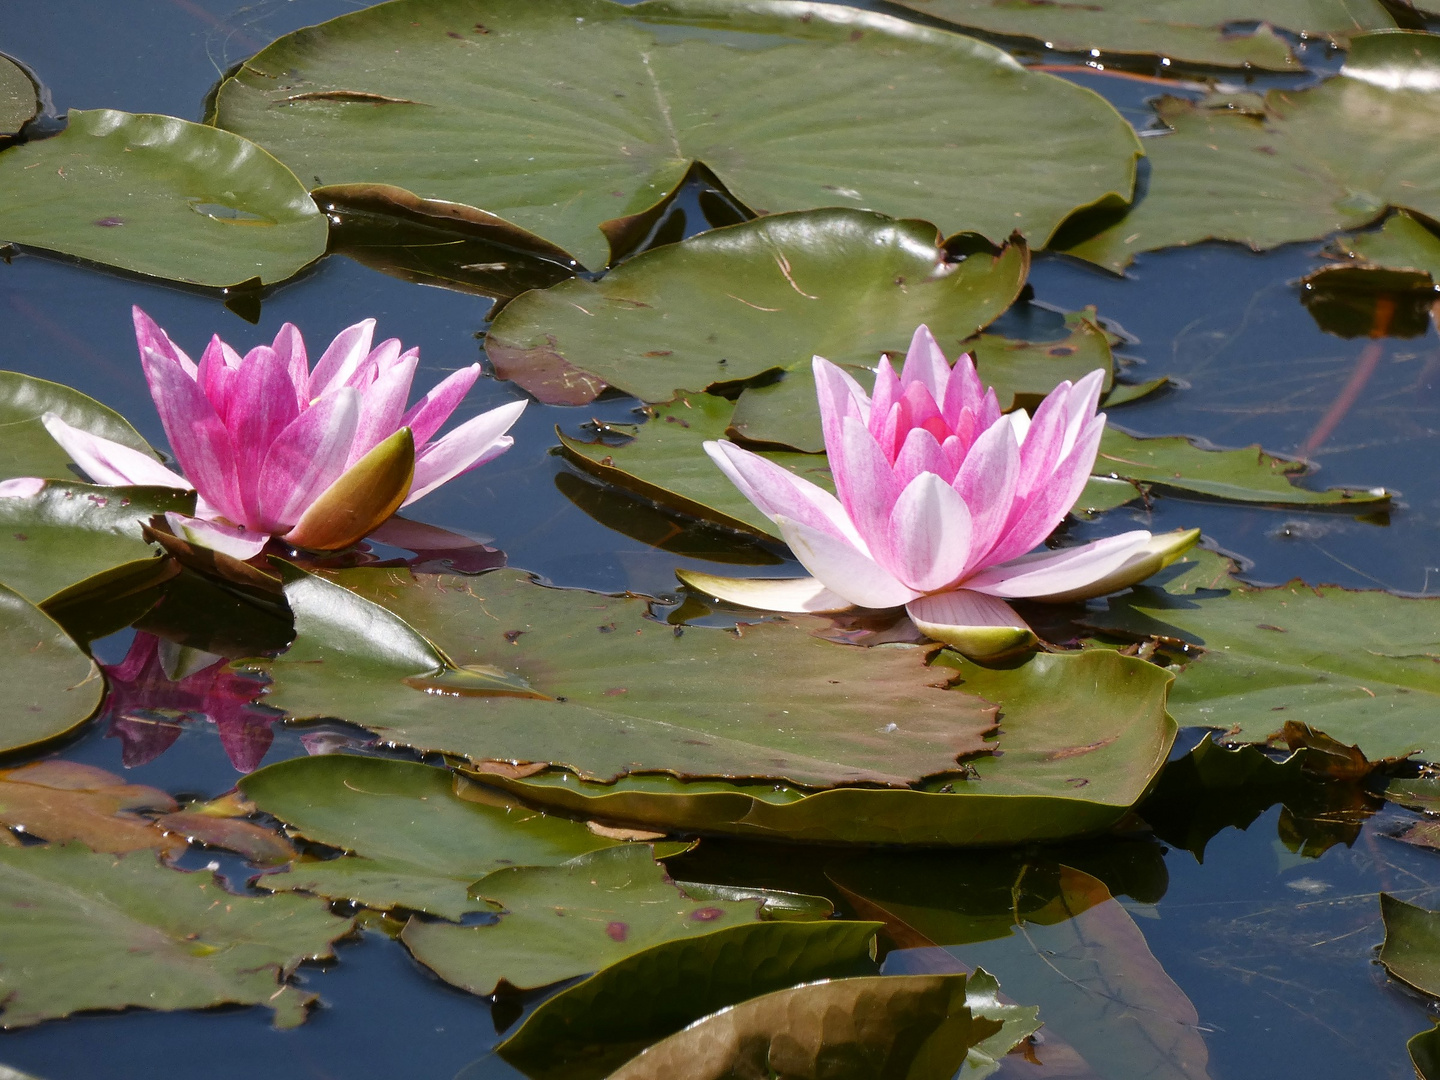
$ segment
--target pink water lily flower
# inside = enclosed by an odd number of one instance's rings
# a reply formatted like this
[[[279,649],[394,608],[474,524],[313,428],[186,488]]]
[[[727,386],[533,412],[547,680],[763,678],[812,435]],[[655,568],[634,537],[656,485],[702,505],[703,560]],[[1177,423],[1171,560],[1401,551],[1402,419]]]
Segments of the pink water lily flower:
[[[101,485],[153,485],[198,491],[195,518],[167,515],[176,534],[239,558],[253,557],[273,535],[300,549],[337,550],[357,542],[394,513],[449,480],[498,456],[514,444],[507,432],[524,410],[525,402],[509,403],[470,419],[439,439],[434,437],[481,374],[478,363],[455,372],[406,409],[419,350],[403,350],[397,338],[372,345],[375,321],[369,318],[340,332],[311,370],[300,331],[287,322],[270,345],[258,345],[243,356],[215,335],[196,364],[137,306],[132,312],[145,377],[183,477],[141,452],[71,426],[53,413],[42,418],[47,430],[93,480]]]
[[[1062,382],[1041,403],[1032,418],[1021,409],[1003,416],[993,390],[984,387],[968,354],[951,366],[926,326],[918,328],[898,377],[887,358],[879,363],[873,398],[847,373],[818,355],[813,362],[826,449],[838,497],[759,455],[728,442],[707,442],[704,449],[744,495],[774,522],[811,579],[729,579],[682,570],[681,579],[713,596],[758,608],[794,612],[903,607],[926,635],[976,657],[998,656],[1031,646],[1037,638],[1007,599],[1066,601],[1102,595],[1138,582],[1172,561],[1198,539],[1198,529],[1158,535],[1140,529],[1075,547],[1033,551],[1054,530],[1079,496],[1095,460],[1106,417],[1096,412],[1104,372],[1093,371],[1074,384]]]

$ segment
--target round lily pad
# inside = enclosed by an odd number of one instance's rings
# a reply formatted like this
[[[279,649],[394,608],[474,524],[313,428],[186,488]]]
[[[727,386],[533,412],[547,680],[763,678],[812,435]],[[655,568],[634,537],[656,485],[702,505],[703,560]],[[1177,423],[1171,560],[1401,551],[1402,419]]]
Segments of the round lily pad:
[[[46,412],[53,412],[71,426],[152,455],[154,451],[123,417],[91,398],[67,386],[16,372],[0,371],[0,480],[15,477],[36,477],[66,480],[77,479],[67,454],[44,428],[41,419]]]
[[[18,593],[0,583],[0,677],[16,695],[0,723],[0,752],[8,752],[61,735],[88,719],[100,704],[105,685],[95,664],[54,621]]]
[[[202,286],[227,287],[252,282],[269,284],[285,280],[325,253],[327,223],[305,188],[287,168],[254,144],[229,132],[167,116],[98,110],[70,112],[68,126],[59,135],[29,142],[0,152],[0,240],[31,246],[143,274]]]
[[[287,35],[252,57],[219,88],[214,121],[269,148],[310,184],[382,183],[483,209],[554,242],[594,269],[608,260],[602,223],[638,214],[664,198],[698,160],[752,211],[772,213],[825,206],[850,206],[933,220],[949,233],[972,229],[999,238],[1018,228],[1041,244],[1076,207],[1129,200],[1139,146],[1129,126],[1099,96],[1049,75],[1027,71],[998,48],[952,33],[853,8],[788,0],[655,0],[631,6],[600,0],[397,0]]]

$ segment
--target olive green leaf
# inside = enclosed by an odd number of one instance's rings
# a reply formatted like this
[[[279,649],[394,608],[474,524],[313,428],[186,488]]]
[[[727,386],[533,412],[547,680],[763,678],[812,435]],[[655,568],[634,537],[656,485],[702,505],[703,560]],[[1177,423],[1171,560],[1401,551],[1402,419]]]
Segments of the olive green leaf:
[[[1426,1031],[1418,1034],[1407,1041],[1407,1050],[1419,1080],[1440,1080],[1440,1024]]]
[[[0,371],[0,480],[15,477],[36,477],[72,481],[77,478],[66,453],[44,428],[41,419],[46,412],[53,412],[69,425],[156,457],[155,452],[123,417],[80,392],[63,385],[16,372]]]
[[[1440,997],[1440,914],[1405,902],[1385,893],[1380,893],[1380,905],[1386,934],[1379,955],[1380,962],[1391,976],[1432,997]]]
[[[143,274],[202,286],[227,287],[254,281],[265,285],[289,278],[325,253],[327,222],[296,177],[261,148],[229,132],[167,116],[101,110],[70,111],[67,129],[55,136],[28,142],[0,152],[0,240],[36,247]]]
[[[1434,281],[1440,281],[1440,238],[1411,213],[1400,211],[1390,216],[1379,231],[1350,234],[1337,238],[1334,245],[1339,254],[1352,260],[1350,265],[1418,271],[1428,275]]]
[[[0,583],[0,676],[16,695],[0,723],[0,752],[9,752],[62,735],[90,717],[99,705],[105,689],[101,674],[91,659],[70,639],[56,622],[18,593]]]
[[[24,124],[36,116],[40,108],[38,89],[26,71],[8,57],[0,53],[0,139],[16,134]]]

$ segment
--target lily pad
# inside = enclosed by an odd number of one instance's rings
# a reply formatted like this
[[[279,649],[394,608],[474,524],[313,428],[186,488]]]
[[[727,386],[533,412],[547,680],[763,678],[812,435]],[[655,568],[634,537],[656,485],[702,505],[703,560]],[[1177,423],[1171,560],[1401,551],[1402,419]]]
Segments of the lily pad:
[[[1286,719],[1297,719],[1341,742],[1357,746],[1372,761],[1412,756],[1440,759],[1440,738],[1434,720],[1440,697],[1440,599],[1405,599],[1385,592],[1309,586],[1297,581],[1274,588],[1251,588],[1230,577],[1223,560],[1208,552],[1192,552],[1177,564],[1181,571],[1163,587],[1141,586],[1108,601],[1108,610],[1086,617],[1086,625],[1109,632],[1186,646],[1191,659],[1177,678],[1169,703],[1181,725],[1224,728],[1227,740],[1264,743],[1279,738]]]
[[[277,1027],[292,1027],[303,1021],[306,1003],[315,999],[284,981],[301,961],[332,956],[331,943],[351,930],[351,921],[331,915],[323,902],[290,896],[254,897],[228,894],[211,873],[182,873],[159,866],[152,853],[142,851],[118,857],[73,845],[0,848],[0,991],[4,996],[3,1028],[18,1028],[83,1010],[137,1007],[166,1010],[201,1008],[230,1003],[264,1005],[274,1010]]]
[[[596,282],[578,278],[519,297],[497,317],[486,338],[486,350],[498,376],[516,381],[544,401],[556,404],[585,404],[609,384],[648,402],[668,402],[680,391],[740,382],[783,370],[813,404],[810,358],[818,353],[839,364],[873,366],[882,350],[903,354],[917,325],[927,323],[948,352],[999,316],[1019,294],[1029,268],[1028,248],[1018,239],[995,251],[988,244],[957,262],[950,259],[933,225],[857,210],[831,209],[775,215],[718,229],[635,256]]]
[[[314,184],[383,183],[486,210],[553,242],[593,269],[607,261],[602,223],[640,213],[666,197],[697,160],[710,168],[743,205],[769,214],[839,204],[934,220],[948,232],[971,230],[998,237],[1018,228],[1041,244],[1077,206],[1129,200],[1139,146],[1129,126],[1099,96],[1050,76],[1028,71],[992,45],[876,13],[821,4],[763,0],[740,7],[718,0],[655,0],[631,6],[593,0],[534,4],[521,0],[405,0],[360,11],[281,38],[253,57],[219,87],[214,121],[259,142]]]
[[[1419,1080],[1440,1080],[1440,1024],[1426,1031],[1415,1035],[1407,1041],[1407,1049]]]
[[[963,1065],[975,1065],[970,1052],[992,1041],[1001,1055],[1041,1025],[1032,1019],[1029,1033],[1014,1027],[1002,1041],[1003,1022],[978,1015],[969,1002],[965,975],[917,975],[830,980],[764,995],[713,1015],[647,1049],[611,1075],[611,1080],[665,1080],[682,1075],[695,1080],[717,1080],[737,1076],[778,1076],[803,1080],[872,1080],[876,1077],[904,1077],[908,1080],[950,1080]],[[995,1067],[991,1054],[990,1069],[966,1067],[965,1077],[983,1077]]]
[[[336,585],[313,576],[286,585],[298,632],[294,646],[267,668],[275,683],[266,702],[301,717],[336,716],[367,727],[393,742],[485,760],[565,764],[591,779],[609,781],[632,773],[661,772],[687,776],[772,777],[818,787],[857,782],[902,786],[927,775],[954,771],[958,757],[989,750],[983,734],[994,725],[994,705],[972,695],[944,690],[954,672],[928,668],[926,648],[844,649],[809,634],[826,620],[805,618],[761,623],[736,630],[675,628],[646,617],[646,601],[543,588],[518,571],[499,570],[479,578],[439,575],[418,578],[391,570],[345,570],[332,575]],[[442,645],[457,666],[437,670],[420,654],[400,661],[346,650],[346,643],[405,634],[403,621]]]
[[[1096,833],[1110,827],[1144,792],[1165,761],[1176,731],[1164,705],[1170,676],[1155,665],[1099,650],[1083,654],[1039,654],[1012,670],[989,670],[947,653],[942,660],[959,671],[960,688],[1000,704],[999,755],[970,759],[964,773],[929,780],[919,789],[892,791],[850,787],[812,793],[790,785],[681,781],[670,777],[632,776],[608,785],[583,781],[570,772],[554,770],[517,778],[489,765],[476,768],[483,780],[539,805],[551,805],[574,813],[654,827],[772,839],[785,838],[828,843],[896,843],[967,846],[1002,845]]]
[[[271,891],[306,891],[334,899],[349,899],[380,909],[402,907],[457,919],[466,911],[487,910],[489,905],[466,895],[471,882],[512,863],[546,867],[616,843],[590,833],[583,824],[526,810],[492,792],[489,801],[455,794],[456,778],[449,771],[415,763],[337,754],[281,761],[242,778],[239,788],[258,808],[278,818],[306,838],[354,853],[337,859],[297,863],[285,872],[264,876],[262,884]]]
[[[1409,904],[1383,892],[1380,896],[1381,912],[1385,928],[1385,938],[1379,954],[1380,961],[1390,975],[1432,997],[1440,997],[1440,913]]]
[[[294,174],[263,150],[233,133],[171,117],[109,110],[71,111],[63,133],[10,148],[0,155],[0,238],[143,274],[202,286],[227,287],[255,281],[267,285],[289,278],[325,253],[327,222]]]
[[[1338,238],[1334,245],[1338,252],[1351,260],[1350,265],[1419,271],[1427,275],[1435,282],[1440,282],[1440,238],[1412,214],[1401,211],[1390,216],[1379,231],[1352,234]]]
[[[0,138],[15,135],[30,120],[38,114],[40,106],[38,89],[26,71],[8,57],[0,53]]]
[[[1259,250],[1362,226],[1378,219],[1389,206],[1409,207],[1436,219],[1440,214],[1440,36],[1392,29],[1355,36],[1342,74],[1305,90],[1271,90],[1265,97],[1261,116],[1217,102],[1212,106],[1167,98],[1157,108],[1174,133],[1145,141],[1152,168],[1148,190],[1127,215],[1085,225],[1077,221],[1054,245],[1074,255],[1120,271],[1140,252],[1212,239],[1240,242]]]
[[[655,860],[648,846],[631,845],[585,854],[558,866],[516,866],[494,871],[472,885],[471,894],[500,910],[498,921],[490,925],[464,926],[411,919],[401,937],[414,956],[446,981],[482,996],[492,996],[503,983],[520,990],[537,988],[595,972],[653,946],[759,920],[761,903],[756,901],[693,900],[685,894]]]
[[[15,477],[37,477],[72,481],[77,478],[68,456],[43,427],[41,416],[52,411],[69,425],[154,456],[154,451],[123,417],[80,392],[63,385],[16,372],[2,371],[0,375],[0,480]]]
[[[18,768],[0,771],[0,823],[37,838],[52,841],[80,841],[93,850],[115,853],[157,849],[170,856],[185,850],[186,842],[182,837],[170,837],[135,810],[176,811],[179,805],[166,793],[152,787],[132,784],[102,769],[66,760],[42,760]]]
[[[522,1068],[534,1080],[597,1080],[650,1044],[678,1031],[694,1021],[739,1002],[804,982],[874,973],[873,953],[876,922],[761,922],[727,928],[654,946],[620,961],[545,1001],[498,1049],[501,1055]]]
[[[104,685],[98,668],[53,620],[19,594],[0,583],[0,678],[17,695],[5,712],[5,718],[0,727],[0,752],[9,752],[51,739],[70,731],[92,715],[103,697]]]
[[[1109,63],[1117,57],[1163,57],[1181,63],[1217,67],[1238,67],[1280,71],[1299,69],[1300,65],[1275,27],[1297,34],[1344,40],[1357,31],[1395,26],[1379,0],[1281,0],[1217,3],[1213,0],[1117,0],[1080,4],[1038,3],[1010,4],[984,0],[898,0],[905,7],[968,29],[1026,39],[1049,50],[1102,54]],[[1230,24],[1262,24],[1252,33],[1236,33]]]
[[[193,512],[195,493],[165,488],[106,488],[77,483],[49,482],[38,494],[28,497],[0,498],[0,561],[4,581],[36,603],[98,573],[154,555],[156,550],[141,537],[141,524],[153,515],[174,511],[187,514]]]

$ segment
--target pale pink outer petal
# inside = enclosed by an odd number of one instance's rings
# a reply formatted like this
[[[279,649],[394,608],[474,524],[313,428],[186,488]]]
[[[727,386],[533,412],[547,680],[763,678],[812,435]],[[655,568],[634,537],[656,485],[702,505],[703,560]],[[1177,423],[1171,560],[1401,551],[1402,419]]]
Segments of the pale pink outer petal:
[[[836,497],[826,490],[759,455],[728,442],[707,441],[702,445],[708,455],[744,496],[771,520],[783,514],[848,542],[860,549],[869,551]]]
[[[210,505],[232,521],[242,521],[244,514],[238,490],[234,450],[229,434],[195,379],[185,373],[179,365],[148,348],[142,355],[142,363],[154,402],[176,458],[187,478]]]
[[[886,608],[903,605],[920,594],[908,587],[881,565],[846,540],[782,515],[778,515],[773,519],[798,560],[830,591],[859,607]]]
[[[971,447],[952,484],[970,510],[972,519],[971,557],[964,571],[969,574],[985,564],[987,556],[1003,532],[1014,497],[1019,475],[1019,447],[1012,424],[1002,418],[982,432]]]
[[[341,331],[326,350],[310,375],[307,392],[310,400],[318,399],[333,385],[337,387],[345,384],[371,351],[375,322],[374,318],[364,320]]]
[[[917,382],[923,385],[937,405],[944,400],[951,369],[940,346],[927,326],[921,323],[914,333],[899,377],[902,385]]]
[[[1068,455],[1054,470],[1046,483],[1032,493],[1027,502],[1021,504],[1019,514],[1012,513],[1003,535],[986,557],[990,563],[1004,562],[1028,552],[1047,537],[1064,517],[1079,496],[1091,472],[1105,423],[1104,413],[1091,420]]]
[[[453,373],[440,382],[402,416],[397,427],[410,427],[419,454],[449,417],[480,376],[482,367],[477,363]]]
[[[517,400],[475,416],[417,454],[411,491],[401,506],[408,505],[453,478],[494,459],[513,445],[514,439],[505,434],[525,410],[527,402]]]
[[[816,386],[824,440],[827,446],[837,445],[840,439],[844,419],[848,416],[855,416],[868,425],[872,414],[870,398],[854,377],[819,355],[812,357],[812,370]]]
[[[259,476],[259,519],[244,521],[249,528],[274,534],[286,533],[299,519],[312,502],[343,472],[355,431],[359,409],[358,393],[349,387],[341,387],[332,391],[296,418],[279,436],[270,448]]]
[[[197,366],[141,308],[132,305],[132,317],[138,345],[142,358],[147,350],[152,350],[175,363],[193,380],[197,375]]]
[[[1001,599],[964,589],[921,596],[905,605],[910,618],[922,632],[933,639],[951,645],[967,656],[982,659],[1003,656],[1032,646],[1038,639],[1025,620]]]
[[[847,610],[852,606],[848,600],[827,589],[815,578],[768,579],[764,578],[729,578],[678,568],[675,572],[682,582],[710,596],[729,602],[761,610],[795,613],[821,613]]]
[[[19,477],[0,481],[0,498],[31,498],[40,493],[45,488],[47,481],[41,478],[27,477]]]
[[[42,415],[42,423],[54,440],[95,483],[104,486],[125,486],[140,485],[192,490],[190,483],[147,454],[71,426],[53,412]]]
[[[969,559],[972,529],[970,512],[961,496],[935,473],[922,473],[902,491],[892,510],[889,528],[890,569],[901,582],[920,593],[942,589],[958,580]]]
[[[379,373],[374,382],[362,392],[359,418],[356,432],[346,466],[350,467],[382,441],[395,433],[403,426],[400,421],[405,408],[419,355],[411,356]]]
[[[309,401],[309,371],[307,354],[301,333],[292,323],[286,322],[278,331],[272,346],[275,352],[285,360],[291,383],[294,389],[297,403],[302,409]]]
[[[252,558],[262,550],[270,539],[269,534],[253,532],[238,526],[227,525],[217,522],[168,512],[164,515],[173,534],[189,542],[221,553],[242,561]]]
[[[870,552],[883,562],[886,558],[885,549],[888,542],[890,513],[901,490],[888,459],[876,439],[858,418],[848,416],[843,423],[839,453],[832,446],[829,459],[840,502]]]
[[[1104,369],[1095,369],[1076,382],[1067,398],[1066,409],[1068,418],[1061,453],[1062,458],[1070,453],[1082,431],[1095,415],[1103,385]]]
[[[301,412],[291,379],[290,360],[268,347],[258,347],[245,357],[231,384],[226,426],[235,450],[237,480],[246,522],[260,522],[264,515],[260,500],[262,470],[271,448]]]
[[[999,597],[1043,599],[1047,596],[1068,593],[1105,578],[1147,545],[1152,535],[1143,529],[1097,540],[1081,546],[1036,553],[985,569],[964,581],[965,588]]]

